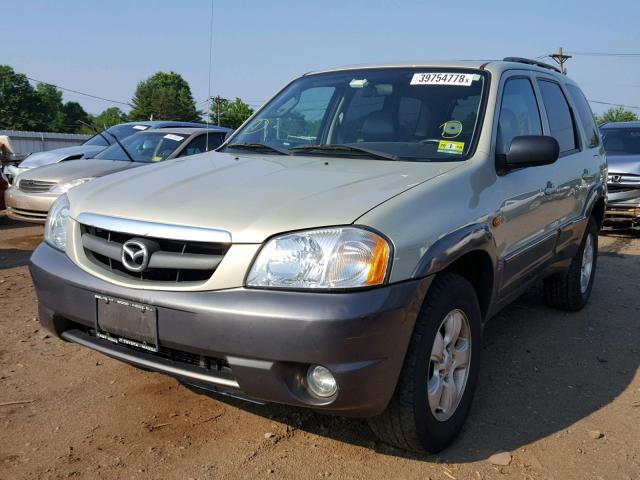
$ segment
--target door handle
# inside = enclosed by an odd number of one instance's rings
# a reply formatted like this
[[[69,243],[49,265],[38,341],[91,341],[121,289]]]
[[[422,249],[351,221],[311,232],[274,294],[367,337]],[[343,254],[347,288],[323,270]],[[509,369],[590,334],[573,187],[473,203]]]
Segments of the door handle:
[[[548,181],[543,191],[544,194],[547,195],[551,195],[557,192],[557,188],[552,182]]]
[[[582,178],[584,180],[589,180],[593,177],[590,174],[588,169],[584,169],[583,171]]]

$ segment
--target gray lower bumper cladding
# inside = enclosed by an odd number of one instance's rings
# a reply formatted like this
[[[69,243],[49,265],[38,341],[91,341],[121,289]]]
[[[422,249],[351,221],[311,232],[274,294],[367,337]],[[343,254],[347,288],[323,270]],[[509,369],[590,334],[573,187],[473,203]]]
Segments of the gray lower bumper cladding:
[[[67,256],[43,243],[35,251],[31,259],[30,268],[38,297],[41,324],[58,336],[136,366],[165,373],[186,381],[221,389],[252,400],[304,406],[331,413],[353,416],[373,416],[384,410],[394,391],[415,321],[431,281],[430,277],[357,292],[342,293],[284,292],[241,288],[206,292],[155,291],[124,288],[92,276],[71,262]],[[98,338],[91,333],[96,324],[96,293],[151,305],[157,308],[159,353],[146,352]],[[323,365],[333,373],[338,383],[338,394],[329,400],[313,397],[305,388],[305,372],[313,364]]]

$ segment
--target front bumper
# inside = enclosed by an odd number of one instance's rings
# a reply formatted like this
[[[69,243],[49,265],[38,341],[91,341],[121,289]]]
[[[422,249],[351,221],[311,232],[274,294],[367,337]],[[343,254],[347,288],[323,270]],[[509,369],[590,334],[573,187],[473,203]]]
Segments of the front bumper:
[[[42,243],[31,257],[30,267],[39,302],[40,322],[57,335],[141,367],[163,372],[199,386],[256,400],[302,406],[337,414],[355,416],[373,416],[383,411],[394,392],[415,321],[431,281],[431,277],[395,284],[381,288],[349,293],[316,293],[271,291],[240,288],[206,292],[184,292],[139,290],[120,287],[92,276],[71,262],[66,255]],[[156,306],[158,314],[158,338],[161,349],[170,353],[161,358],[156,354],[114,344],[91,335],[96,322],[96,293]],[[304,384],[305,372],[310,364],[320,364],[332,371],[338,383],[338,394],[331,401],[316,399],[308,393]],[[182,360],[187,357],[217,359],[224,368],[210,369]]]
[[[60,194],[54,193],[26,193],[21,191],[16,187],[10,187],[5,192],[5,202],[8,216],[13,219],[23,221],[42,224],[46,222],[47,215],[50,208],[54,201],[58,198]]]

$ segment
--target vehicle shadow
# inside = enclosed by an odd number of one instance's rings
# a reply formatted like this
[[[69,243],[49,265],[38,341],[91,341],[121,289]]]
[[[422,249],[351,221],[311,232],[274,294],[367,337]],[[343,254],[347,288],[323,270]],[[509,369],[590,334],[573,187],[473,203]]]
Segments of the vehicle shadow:
[[[0,210],[0,231],[13,229],[34,227],[34,225],[26,222],[22,222],[10,219]]]
[[[513,451],[532,442],[567,430],[576,422],[590,415],[610,403],[624,391],[632,381],[640,362],[640,325],[628,320],[640,318],[640,310],[629,278],[640,268],[640,255],[608,255],[609,249],[605,249],[599,260],[598,272],[590,303],[583,311],[574,313],[563,312],[544,306],[540,286],[533,289],[489,322],[485,329],[483,341],[483,364],[472,409],[461,435],[450,447],[436,456],[408,453],[385,445],[372,434],[364,420],[325,416],[301,409],[271,405],[253,405],[235,399],[215,398],[258,415],[271,418],[297,429],[372,449],[382,454],[433,462],[466,463],[485,459],[499,451]]]
[[[42,226],[19,222],[8,219],[5,215],[0,215],[0,270],[18,267],[27,265],[32,252],[38,244],[42,241],[43,235],[43,228]]]

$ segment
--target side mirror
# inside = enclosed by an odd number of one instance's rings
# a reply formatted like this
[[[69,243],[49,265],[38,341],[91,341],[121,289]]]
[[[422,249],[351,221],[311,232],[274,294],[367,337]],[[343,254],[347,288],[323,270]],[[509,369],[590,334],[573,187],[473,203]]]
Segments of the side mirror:
[[[559,145],[557,141],[554,137],[538,135],[520,136],[513,138],[508,153],[496,156],[496,166],[499,174],[504,174],[511,170],[522,168],[552,164],[559,158]]]

